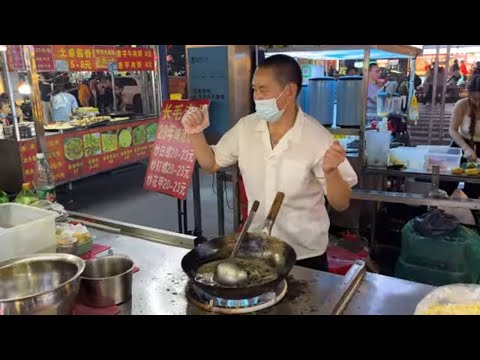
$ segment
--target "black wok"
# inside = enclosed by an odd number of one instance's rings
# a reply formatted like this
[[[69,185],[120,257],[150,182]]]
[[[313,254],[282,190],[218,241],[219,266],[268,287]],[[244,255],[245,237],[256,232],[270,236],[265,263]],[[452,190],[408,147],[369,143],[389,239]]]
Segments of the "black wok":
[[[247,299],[255,297],[276,289],[277,285],[284,280],[296,262],[296,254],[293,248],[285,242],[270,235],[284,197],[284,193],[277,193],[261,233],[248,233],[241,246],[237,254],[237,258],[250,258],[252,257],[261,259],[271,266],[276,274],[275,278],[266,282],[251,283],[237,287],[227,287],[219,284],[211,285],[195,280],[199,268],[204,264],[223,259],[227,259],[230,255],[236,243],[236,234],[220,237],[207,241],[196,247],[184,256],[182,260],[182,266],[183,270],[194,284],[210,295],[226,299]]]

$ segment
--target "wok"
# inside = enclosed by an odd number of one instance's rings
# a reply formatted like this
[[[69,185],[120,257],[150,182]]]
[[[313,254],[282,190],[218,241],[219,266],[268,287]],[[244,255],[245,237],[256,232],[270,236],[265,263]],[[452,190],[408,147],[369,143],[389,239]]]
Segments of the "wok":
[[[218,284],[209,284],[196,280],[198,270],[202,265],[229,257],[236,243],[236,235],[232,234],[207,241],[197,246],[184,256],[182,260],[182,269],[196,286],[210,295],[226,299],[250,299],[275,289],[278,284],[284,280],[296,262],[296,254],[293,248],[285,242],[270,235],[285,195],[279,192],[276,196],[265,222],[264,227],[260,233],[248,233],[237,254],[236,258],[254,258],[261,259],[273,269],[275,276],[272,280],[252,282],[236,287],[229,287]]]

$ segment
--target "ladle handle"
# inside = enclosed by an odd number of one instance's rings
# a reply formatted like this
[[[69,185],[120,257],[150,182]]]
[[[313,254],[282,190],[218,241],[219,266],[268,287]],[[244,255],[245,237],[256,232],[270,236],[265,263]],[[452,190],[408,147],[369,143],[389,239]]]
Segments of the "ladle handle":
[[[254,218],[259,206],[259,202],[255,200],[253,203],[246,221],[237,239],[236,245],[235,246],[230,256],[230,258],[234,258],[239,249],[242,242],[245,237],[250,226]]]

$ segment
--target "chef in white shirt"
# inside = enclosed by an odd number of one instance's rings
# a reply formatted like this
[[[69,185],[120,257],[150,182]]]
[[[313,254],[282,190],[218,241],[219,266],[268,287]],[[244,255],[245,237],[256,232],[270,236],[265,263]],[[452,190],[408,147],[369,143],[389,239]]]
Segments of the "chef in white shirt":
[[[264,63],[257,68],[252,83],[256,112],[241,119],[225,134],[215,146],[209,146],[202,131],[209,126],[208,111],[192,108],[185,115],[182,120],[185,130],[189,134],[198,162],[203,169],[212,173],[238,162],[244,180],[246,193],[250,203],[257,199],[261,204],[253,223],[252,229],[260,228],[278,191],[285,192],[285,198],[277,219],[272,231],[272,235],[290,244],[297,253],[298,265],[324,271],[328,270],[326,251],[328,244],[328,232],[330,223],[325,204],[325,197],[334,209],[341,211],[349,207],[351,195],[351,187],[357,183],[357,176],[346,158],[345,151],[321,123],[303,112],[297,104],[297,97],[300,93],[302,82],[302,72],[296,60],[286,55],[274,55],[266,59]]]

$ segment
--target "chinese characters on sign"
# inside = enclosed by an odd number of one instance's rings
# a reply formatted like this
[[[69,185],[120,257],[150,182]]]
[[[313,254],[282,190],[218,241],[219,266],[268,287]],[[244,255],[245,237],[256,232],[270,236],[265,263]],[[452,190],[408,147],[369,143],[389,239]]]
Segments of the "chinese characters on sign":
[[[23,46],[21,45],[7,45],[7,49],[6,53],[9,72],[22,71],[26,71],[25,62],[23,51]]]
[[[155,63],[154,50],[147,48],[120,47],[116,48],[116,54],[118,71],[133,71],[137,70],[147,71],[155,69]]]
[[[195,157],[193,148],[190,143],[190,139],[183,129],[181,119],[185,111],[190,107],[200,107],[204,105],[209,105],[210,100],[205,99],[203,100],[170,100],[164,101],[155,140],[151,154],[144,184],[146,190],[154,191],[166,194],[181,200],[186,198],[194,168],[195,162]]]
[[[104,47],[96,46],[94,47],[95,65],[96,71],[107,71],[109,70],[108,65],[110,63],[115,63],[117,60],[116,54],[115,47],[111,46],[112,47]]]
[[[50,45],[34,45],[35,53],[35,60],[38,72],[55,71],[55,63],[53,55],[53,47]]]
[[[100,131],[97,128],[47,136],[47,146],[48,160],[56,183],[59,184],[85,177],[132,163],[148,158],[153,147],[154,136],[156,132],[158,119],[150,119],[140,121],[107,126]],[[34,138],[22,141],[20,148],[24,182],[28,182],[33,180],[37,149]],[[136,135],[137,142],[133,141],[132,136],[125,136],[124,131],[129,132],[132,126],[140,129]],[[108,135],[101,143],[101,136],[104,132]]]
[[[53,45],[53,59],[59,64],[65,64],[59,61],[67,61],[69,71],[109,71],[109,64],[117,64],[118,71],[149,71],[155,69],[155,54],[153,50],[149,48],[131,47],[97,46],[75,45]]]

